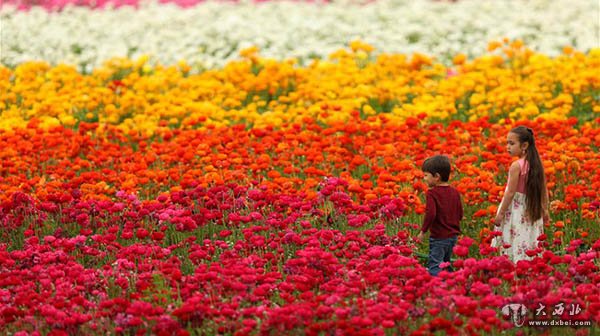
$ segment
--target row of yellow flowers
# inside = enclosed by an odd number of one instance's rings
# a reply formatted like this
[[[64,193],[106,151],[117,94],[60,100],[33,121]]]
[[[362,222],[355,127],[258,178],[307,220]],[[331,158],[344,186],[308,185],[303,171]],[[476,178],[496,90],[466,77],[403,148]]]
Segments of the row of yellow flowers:
[[[453,66],[446,66],[425,55],[382,54],[374,57],[372,47],[360,42],[351,43],[350,48],[338,51],[325,60],[315,60],[307,66],[300,66],[294,59],[278,61],[261,58],[256,48],[244,50],[239,61],[232,61],[223,68],[196,73],[183,61],[170,67],[152,63],[147,59],[111,59],[90,74],[81,74],[73,67],[65,65],[51,66],[44,62],[25,63],[14,69],[0,66],[0,130],[24,126],[33,118],[39,119],[43,127],[56,125],[73,126],[82,121],[115,124],[125,131],[139,128],[152,133],[158,127],[202,128],[210,125],[223,126],[238,123],[280,126],[310,117],[328,124],[358,117],[366,119],[378,113],[387,113],[390,121],[402,121],[409,117],[424,114],[436,120],[451,118],[471,121],[484,116],[500,119],[506,117],[517,119],[542,116],[546,119],[562,120],[577,112],[600,116],[600,105],[593,103],[600,98],[600,48],[584,54],[567,48],[561,56],[554,58],[535,53],[518,42],[490,43],[489,54],[468,61],[464,55],[456,55]]]

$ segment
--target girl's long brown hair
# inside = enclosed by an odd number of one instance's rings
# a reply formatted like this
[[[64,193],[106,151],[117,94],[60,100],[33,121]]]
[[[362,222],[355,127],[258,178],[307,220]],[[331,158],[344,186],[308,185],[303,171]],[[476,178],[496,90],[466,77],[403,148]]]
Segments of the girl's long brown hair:
[[[529,164],[529,170],[527,176],[526,186],[525,190],[526,194],[526,207],[527,214],[532,221],[532,223],[543,217],[543,205],[546,187],[546,180],[543,165],[541,161],[540,156],[536,147],[533,131],[531,129],[524,126],[519,126],[512,129],[510,132],[517,135],[520,143],[529,143],[528,147],[526,151],[526,157],[525,157]]]

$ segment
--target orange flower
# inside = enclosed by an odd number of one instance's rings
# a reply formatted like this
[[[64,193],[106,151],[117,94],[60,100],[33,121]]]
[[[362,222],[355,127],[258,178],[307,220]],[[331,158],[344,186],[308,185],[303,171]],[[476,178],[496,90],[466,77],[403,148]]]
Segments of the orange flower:
[[[366,201],[371,200],[378,198],[377,197],[377,195],[373,193],[367,193],[367,195],[366,193],[364,197]]]
[[[461,53],[462,54],[456,54],[458,55],[454,56],[452,60],[453,64],[457,65],[461,65],[466,61],[467,57],[466,55]]]

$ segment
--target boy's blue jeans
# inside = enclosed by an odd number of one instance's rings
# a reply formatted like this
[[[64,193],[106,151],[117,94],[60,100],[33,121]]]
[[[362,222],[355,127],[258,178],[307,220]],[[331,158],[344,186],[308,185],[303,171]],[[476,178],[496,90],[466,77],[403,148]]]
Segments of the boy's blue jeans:
[[[429,237],[429,252],[428,269],[429,273],[433,276],[437,276],[441,270],[440,265],[443,262],[449,262],[452,254],[453,248],[457,241],[457,237],[445,238],[433,238]],[[453,270],[450,264],[448,267],[443,269],[452,272]]]

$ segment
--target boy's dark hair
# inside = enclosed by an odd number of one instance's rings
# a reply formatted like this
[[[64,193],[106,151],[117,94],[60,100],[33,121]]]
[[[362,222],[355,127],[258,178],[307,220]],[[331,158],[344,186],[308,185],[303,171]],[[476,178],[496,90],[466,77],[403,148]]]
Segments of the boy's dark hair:
[[[435,174],[439,174],[442,182],[448,182],[451,169],[450,161],[447,156],[441,155],[436,155],[425,160],[422,167],[422,171],[430,173],[435,176]]]

